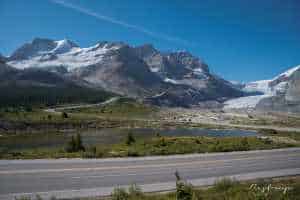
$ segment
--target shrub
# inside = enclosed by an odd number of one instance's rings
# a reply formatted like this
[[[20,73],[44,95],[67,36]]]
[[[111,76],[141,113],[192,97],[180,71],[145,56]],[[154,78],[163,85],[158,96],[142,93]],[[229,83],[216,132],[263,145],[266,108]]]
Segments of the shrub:
[[[136,150],[132,149],[129,149],[127,153],[128,156],[133,157],[139,156],[139,154]]]
[[[144,197],[144,195],[140,188],[136,184],[132,185],[128,188],[128,191],[127,191],[123,188],[115,188],[113,192],[112,193],[112,200],[121,200],[138,199]]]
[[[128,190],[128,193],[131,199],[132,198],[140,197],[144,196],[144,195],[140,187],[135,184],[134,184],[130,186]]]
[[[166,141],[164,137],[161,137],[159,141],[159,146],[167,146],[167,145]]]
[[[158,131],[155,135],[157,137],[161,137],[161,135]]]
[[[52,115],[48,115],[47,117],[49,121],[50,120],[52,119]]]
[[[192,200],[193,196],[193,189],[191,184],[188,184],[183,181],[182,180],[180,176],[178,171],[175,172],[176,182],[176,199],[179,200]]]
[[[241,140],[242,150],[246,150],[245,151],[250,149],[250,146],[247,138],[245,137]]]
[[[75,143],[75,151],[85,151],[85,148],[82,143],[82,139],[80,134],[76,134]]]
[[[121,188],[115,188],[113,191],[111,197],[112,195],[112,200],[127,200],[129,199],[129,195],[126,191],[125,189]]]
[[[135,143],[136,140],[135,139],[132,133],[128,133],[126,139],[125,143],[128,145],[130,145],[134,143]]]
[[[63,119],[65,119],[69,117],[67,113],[66,112],[62,112],[62,114],[61,114]]]
[[[76,137],[72,136],[70,141],[68,142],[66,146],[65,151],[70,153],[72,152],[85,151],[85,147],[83,146],[81,136],[80,134],[76,134]]]
[[[71,152],[75,152],[75,148],[76,144],[75,145],[75,140],[74,136],[72,136],[70,141],[68,141],[66,147],[65,146],[65,151],[70,153]]]
[[[235,186],[236,184],[237,186],[237,182],[231,179],[227,178],[224,178],[215,182],[215,189],[218,191],[226,191],[231,188]]]

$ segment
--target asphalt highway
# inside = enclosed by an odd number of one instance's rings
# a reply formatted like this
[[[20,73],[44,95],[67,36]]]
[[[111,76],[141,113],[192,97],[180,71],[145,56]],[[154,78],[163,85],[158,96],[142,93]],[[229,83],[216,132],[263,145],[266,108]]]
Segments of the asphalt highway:
[[[0,199],[14,199],[14,197],[27,196],[34,196],[38,194],[45,198],[49,198],[53,196],[60,198],[85,197],[92,196],[106,196],[110,194],[115,187],[126,187],[131,184],[136,184],[142,187],[143,191],[149,192],[171,190],[175,188],[175,178],[174,173],[177,170],[183,178],[195,185],[209,185],[214,183],[214,181],[223,177],[230,177],[240,180],[244,180],[268,177],[273,177],[295,175],[300,174],[300,148],[292,148],[288,149],[284,149],[257,151],[222,153],[199,154],[134,158],[94,159],[69,159],[47,160],[0,160]]]

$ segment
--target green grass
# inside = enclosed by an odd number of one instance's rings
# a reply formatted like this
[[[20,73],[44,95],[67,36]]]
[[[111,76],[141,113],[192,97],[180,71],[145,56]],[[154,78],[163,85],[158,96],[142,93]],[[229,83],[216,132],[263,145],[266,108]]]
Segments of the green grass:
[[[300,133],[298,132],[292,132],[282,131],[278,131],[270,129],[263,129],[265,130],[261,130],[260,132],[265,135],[269,136],[286,137],[293,139],[299,142],[300,142]]]
[[[266,126],[270,126],[274,125],[278,127],[299,127],[300,125],[300,117],[292,116],[282,116],[278,118],[277,118],[255,117],[251,119],[243,117],[236,117],[232,120],[232,124],[240,124],[253,125]]]
[[[69,112],[74,113],[95,114],[99,116],[112,117],[148,117],[154,114],[158,109],[156,107],[142,103],[132,99],[126,98],[121,98],[116,101],[106,105],[98,107],[81,108],[69,110]]]
[[[61,113],[50,113],[38,108],[36,108],[30,111],[27,111],[21,108],[16,109],[10,108],[8,109],[4,109],[0,110],[0,115],[3,120],[5,120],[17,122],[40,123],[49,123],[70,122],[75,122],[81,120],[89,120],[95,119],[97,118],[93,115],[82,115],[78,114],[68,113],[68,118],[64,118]]]
[[[99,152],[102,150],[102,155],[109,157],[143,156],[162,155],[183,154],[194,153],[217,152],[245,151],[249,150],[266,149],[289,147],[296,146],[292,144],[281,143],[277,143],[267,139],[261,139],[254,137],[249,137],[245,138],[239,137],[226,137],[222,138],[208,137],[157,137],[146,140],[139,140],[132,144],[128,146],[126,143],[113,145],[110,148],[103,150],[103,147],[96,146],[97,150],[100,149]]]
[[[139,186],[135,185],[130,186],[128,189],[120,188],[115,188],[110,198],[106,198],[104,199],[119,200],[295,200],[300,199],[300,177],[290,177],[292,178],[268,179],[262,179],[254,181],[240,182],[226,178],[218,181],[210,187],[202,188],[198,188],[188,183],[181,181],[182,180],[177,181],[177,186],[175,192],[161,193],[144,193]],[[103,198],[97,197],[91,197],[87,198],[82,198],[79,200],[103,200]],[[17,199],[18,200],[32,200],[25,196]],[[36,199],[42,199],[38,195]]]
[[[19,107],[9,107],[0,109],[0,117],[3,122],[7,122],[11,124],[8,129],[4,129],[3,132],[28,132],[28,130],[35,132],[43,132],[46,128],[49,132],[52,128],[52,132],[68,128],[73,129],[99,128],[120,127],[153,127],[154,121],[156,119],[155,115],[158,109],[155,107],[141,103],[131,99],[122,98],[117,101],[107,105],[99,107],[95,106],[96,107],[65,110],[63,111],[67,113],[67,118],[58,113],[50,113],[43,110],[43,108]],[[160,126],[162,124],[157,122],[156,126]]]
[[[220,138],[210,137],[163,137],[158,136],[148,139],[137,139],[129,144],[125,137],[123,142],[116,144],[102,144],[86,146],[86,151],[69,153],[65,151],[64,147],[56,148],[32,148],[20,150],[0,149],[0,159],[27,159],[50,158],[76,157],[91,158],[120,157],[129,157],[161,155],[184,154],[193,153],[216,152],[221,152],[242,151],[262,149],[269,149],[291,147],[295,147],[300,145],[272,141],[268,139],[262,139],[255,137],[224,137]]]
[[[181,180],[177,181],[177,187],[175,191],[170,193],[162,194],[149,194],[143,193],[140,188],[134,185],[127,190],[120,188],[115,189],[112,195],[111,199],[114,200],[182,200],[293,200],[300,199],[300,177],[285,179],[273,180],[262,180],[247,182],[242,183],[237,181],[225,178],[218,181],[211,187],[203,189],[198,188],[194,187],[190,184],[186,183]]]

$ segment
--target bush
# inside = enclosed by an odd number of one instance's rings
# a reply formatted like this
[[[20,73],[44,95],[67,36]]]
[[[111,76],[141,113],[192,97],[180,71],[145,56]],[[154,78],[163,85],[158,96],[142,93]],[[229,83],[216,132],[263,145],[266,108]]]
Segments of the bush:
[[[81,136],[80,134],[76,134],[76,137],[72,136],[70,141],[68,142],[66,147],[65,150],[65,151],[70,153],[73,152],[85,151],[85,147],[83,146]]]
[[[139,197],[145,196],[144,195],[140,187],[135,184],[134,184],[130,186],[128,190],[128,193],[130,197],[134,199],[134,198]]]
[[[62,114],[61,114],[63,119],[65,119],[69,117],[67,113],[66,112],[62,112]]]
[[[265,134],[272,134],[270,135],[278,134],[278,132],[276,130],[272,129],[264,129],[260,131]]]
[[[47,117],[49,121],[50,120],[52,119],[52,115],[48,115]]]
[[[82,143],[82,139],[80,134],[76,134],[75,143],[75,150],[78,151],[85,151],[85,148]]]
[[[176,199],[179,200],[192,200],[193,196],[193,189],[191,184],[188,184],[181,181],[177,181],[176,186]]]
[[[247,138],[245,137],[244,137],[241,142],[242,148],[242,150],[246,151],[250,149],[250,146]]]
[[[129,195],[124,188],[115,188],[114,191],[113,190],[111,197],[112,195],[112,200],[127,200],[129,199]]]
[[[74,136],[72,136],[70,141],[68,141],[66,147],[65,146],[65,151],[71,153],[71,152],[75,152],[75,140]]]
[[[179,200],[192,200],[193,198],[193,188],[191,184],[188,184],[183,181],[182,180],[180,176],[178,171],[175,172],[176,182],[176,199]]]
[[[227,178],[224,178],[215,182],[215,189],[218,191],[226,191],[231,188],[237,185],[237,182],[231,179]]]
[[[118,188],[114,189],[113,193],[112,194],[112,200],[124,200],[135,199],[139,199],[143,197],[144,197],[144,195],[140,188],[137,185],[133,184],[135,185],[131,185],[128,189],[128,191],[127,191],[123,188]]]
[[[139,154],[136,150],[132,149],[128,149],[127,156],[131,157],[135,157],[139,156]]]
[[[128,133],[126,139],[125,143],[128,145],[130,145],[134,143],[135,143],[136,140],[135,139],[132,133]]]

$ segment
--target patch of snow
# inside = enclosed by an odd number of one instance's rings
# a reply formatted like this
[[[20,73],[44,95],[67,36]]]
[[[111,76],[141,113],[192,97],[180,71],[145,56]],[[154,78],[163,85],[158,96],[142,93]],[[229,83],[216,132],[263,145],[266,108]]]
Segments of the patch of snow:
[[[165,77],[164,82],[166,82],[174,84],[179,84],[176,80],[168,78],[166,78]]]
[[[21,69],[33,67],[46,67],[65,66],[68,70],[72,70],[76,68],[83,67],[95,64],[102,62],[104,56],[109,52],[117,49],[121,47],[117,46],[108,47],[108,45],[102,46],[99,44],[91,47],[85,48],[73,47],[67,51],[58,54],[54,54],[54,52],[46,52],[47,54],[39,55],[35,57],[26,60],[16,61],[12,61],[8,63],[10,65],[16,68]],[[53,51],[62,48],[66,48],[65,40],[61,41],[57,41],[58,45]],[[57,58],[50,60],[45,60],[44,56],[48,54],[52,55],[56,55]]]
[[[244,84],[238,81],[236,81],[230,80],[229,82],[234,85],[237,85]]]
[[[229,100],[223,103],[225,104],[224,108],[227,109],[232,109],[249,108],[255,108],[255,107],[259,102],[261,100],[265,98],[270,97],[270,95],[259,95],[255,96],[250,96],[237,98]]]
[[[150,67],[150,71],[155,73],[160,71],[160,68],[158,67]]]
[[[166,94],[166,92],[162,92],[162,93],[157,94],[151,97],[153,98],[157,98],[162,96]]]
[[[300,69],[300,65],[297,66],[292,68],[277,76],[272,80],[274,80],[284,76],[285,77],[289,77],[295,72]]]
[[[68,51],[72,48],[72,46],[69,42],[69,41],[65,39],[63,40],[55,41],[56,45],[56,47],[51,51],[48,53],[52,53],[59,54],[64,53]]]
[[[282,82],[281,82],[273,87],[274,94],[275,93],[285,93],[283,92],[287,91],[288,87],[288,82],[284,81]]]
[[[194,70],[193,68],[193,72],[196,74],[202,74],[203,72],[202,68],[195,68]]]
[[[272,80],[260,80],[262,81],[258,81],[247,83],[244,89],[244,91],[249,92],[261,92],[265,94],[271,94],[272,92],[271,87],[269,85],[271,81]]]

